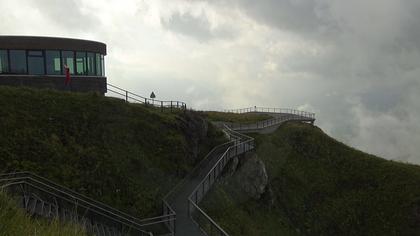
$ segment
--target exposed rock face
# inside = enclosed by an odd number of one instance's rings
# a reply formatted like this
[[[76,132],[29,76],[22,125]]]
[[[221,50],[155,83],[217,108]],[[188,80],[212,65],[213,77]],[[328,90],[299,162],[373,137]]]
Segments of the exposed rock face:
[[[200,149],[200,145],[203,140],[206,139],[207,134],[208,130],[208,124],[206,120],[196,114],[192,112],[187,112],[181,117],[183,117],[182,124],[182,128],[186,136],[187,141],[190,148],[189,152],[193,159],[195,159],[198,157]]]
[[[267,188],[268,181],[268,177],[264,163],[261,161],[255,153],[249,153],[245,155],[245,160],[242,165],[239,169],[237,173],[237,177],[241,187],[244,192],[252,198],[257,200],[261,198],[261,197],[265,192]]]
[[[236,171],[238,167],[239,163],[239,158],[235,156],[236,157],[233,157],[231,161],[229,163],[227,167],[227,176],[233,176]]]

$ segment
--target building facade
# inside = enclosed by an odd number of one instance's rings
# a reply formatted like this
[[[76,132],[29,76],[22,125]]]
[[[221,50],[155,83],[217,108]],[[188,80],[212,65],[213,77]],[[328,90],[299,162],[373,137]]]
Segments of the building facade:
[[[106,44],[94,41],[75,39],[47,37],[17,36],[0,36],[0,85],[17,86],[23,86],[41,88],[47,88],[70,91],[85,92],[98,92],[104,94],[107,89],[106,82],[104,58],[106,54]],[[65,67],[69,67],[70,76],[71,80],[66,82]]]

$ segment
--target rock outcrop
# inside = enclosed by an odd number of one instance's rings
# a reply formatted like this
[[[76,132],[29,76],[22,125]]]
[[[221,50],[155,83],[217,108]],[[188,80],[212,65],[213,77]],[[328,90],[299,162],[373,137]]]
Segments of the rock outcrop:
[[[200,151],[200,144],[206,139],[208,131],[208,122],[200,116],[195,113],[191,112],[185,112],[182,116],[182,126],[181,128],[185,134],[188,145],[190,148],[188,151],[190,152],[189,157],[190,155],[193,159],[197,159]]]
[[[244,192],[250,197],[257,200],[261,198],[262,195],[266,192],[268,184],[268,177],[264,163],[258,157],[255,153],[247,153],[239,165],[231,165],[231,169],[236,166],[239,166],[236,172],[234,177],[239,184],[243,192]]]

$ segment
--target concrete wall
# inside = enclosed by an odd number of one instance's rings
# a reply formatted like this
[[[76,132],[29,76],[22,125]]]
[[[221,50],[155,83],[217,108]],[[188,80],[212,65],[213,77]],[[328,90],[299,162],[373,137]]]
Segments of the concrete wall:
[[[15,86],[22,86],[38,88],[47,88],[59,90],[79,92],[98,92],[102,94],[106,93],[107,90],[106,77],[84,76],[72,76],[70,84],[65,85],[65,76],[43,76],[21,75],[0,75],[0,85]]]

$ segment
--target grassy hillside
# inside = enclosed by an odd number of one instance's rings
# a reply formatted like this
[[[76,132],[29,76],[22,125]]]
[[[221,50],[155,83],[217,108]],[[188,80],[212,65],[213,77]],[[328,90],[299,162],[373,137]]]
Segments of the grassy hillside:
[[[87,234],[80,228],[76,225],[65,225],[61,224],[57,221],[48,222],[46,221],[33,219],[26,215],[23,209],[17,207],[15,202],[7,195],[3,192],[0,192],[0,236],[25,235],[31,235],[54,236],[82,236]]]
[[[140,217],[153,216],[160,212],[161,198],[173,186],[205,155],[210,148],[223,141],[222,133],[218,132],[200,116],[192,112],[162,113],[155,109],[141,105],[130,104],[118,99],[105,97],[95,94],[82,94],[30,89],[0,87],[0,172],[7,172],[24,170],[34,172],[73,189],[81,193]]]
[[[256,135],[258,157],[265,163],[269,179],[269,191],[259,200],[243,197],[247,195],[231,180],[236,176],[226,178],[208,197],[203,204],[210,216],[232,235],[420,235],[420,166],[407,164],[385,160],[353,149],[329,137],[318,128],[307,124],[295,123],[288,123],[281,126],[275,133],[268,135]]]
[[[229,122],[245,124],[249,124],[254,123],[272,118],[273,117],[267,114],[247,113],[238,114],[236,113],[219,112],[215,111],[205,111],[207,112],[202,112],[203,116],[204,116],[211,121],[218,121]]]

